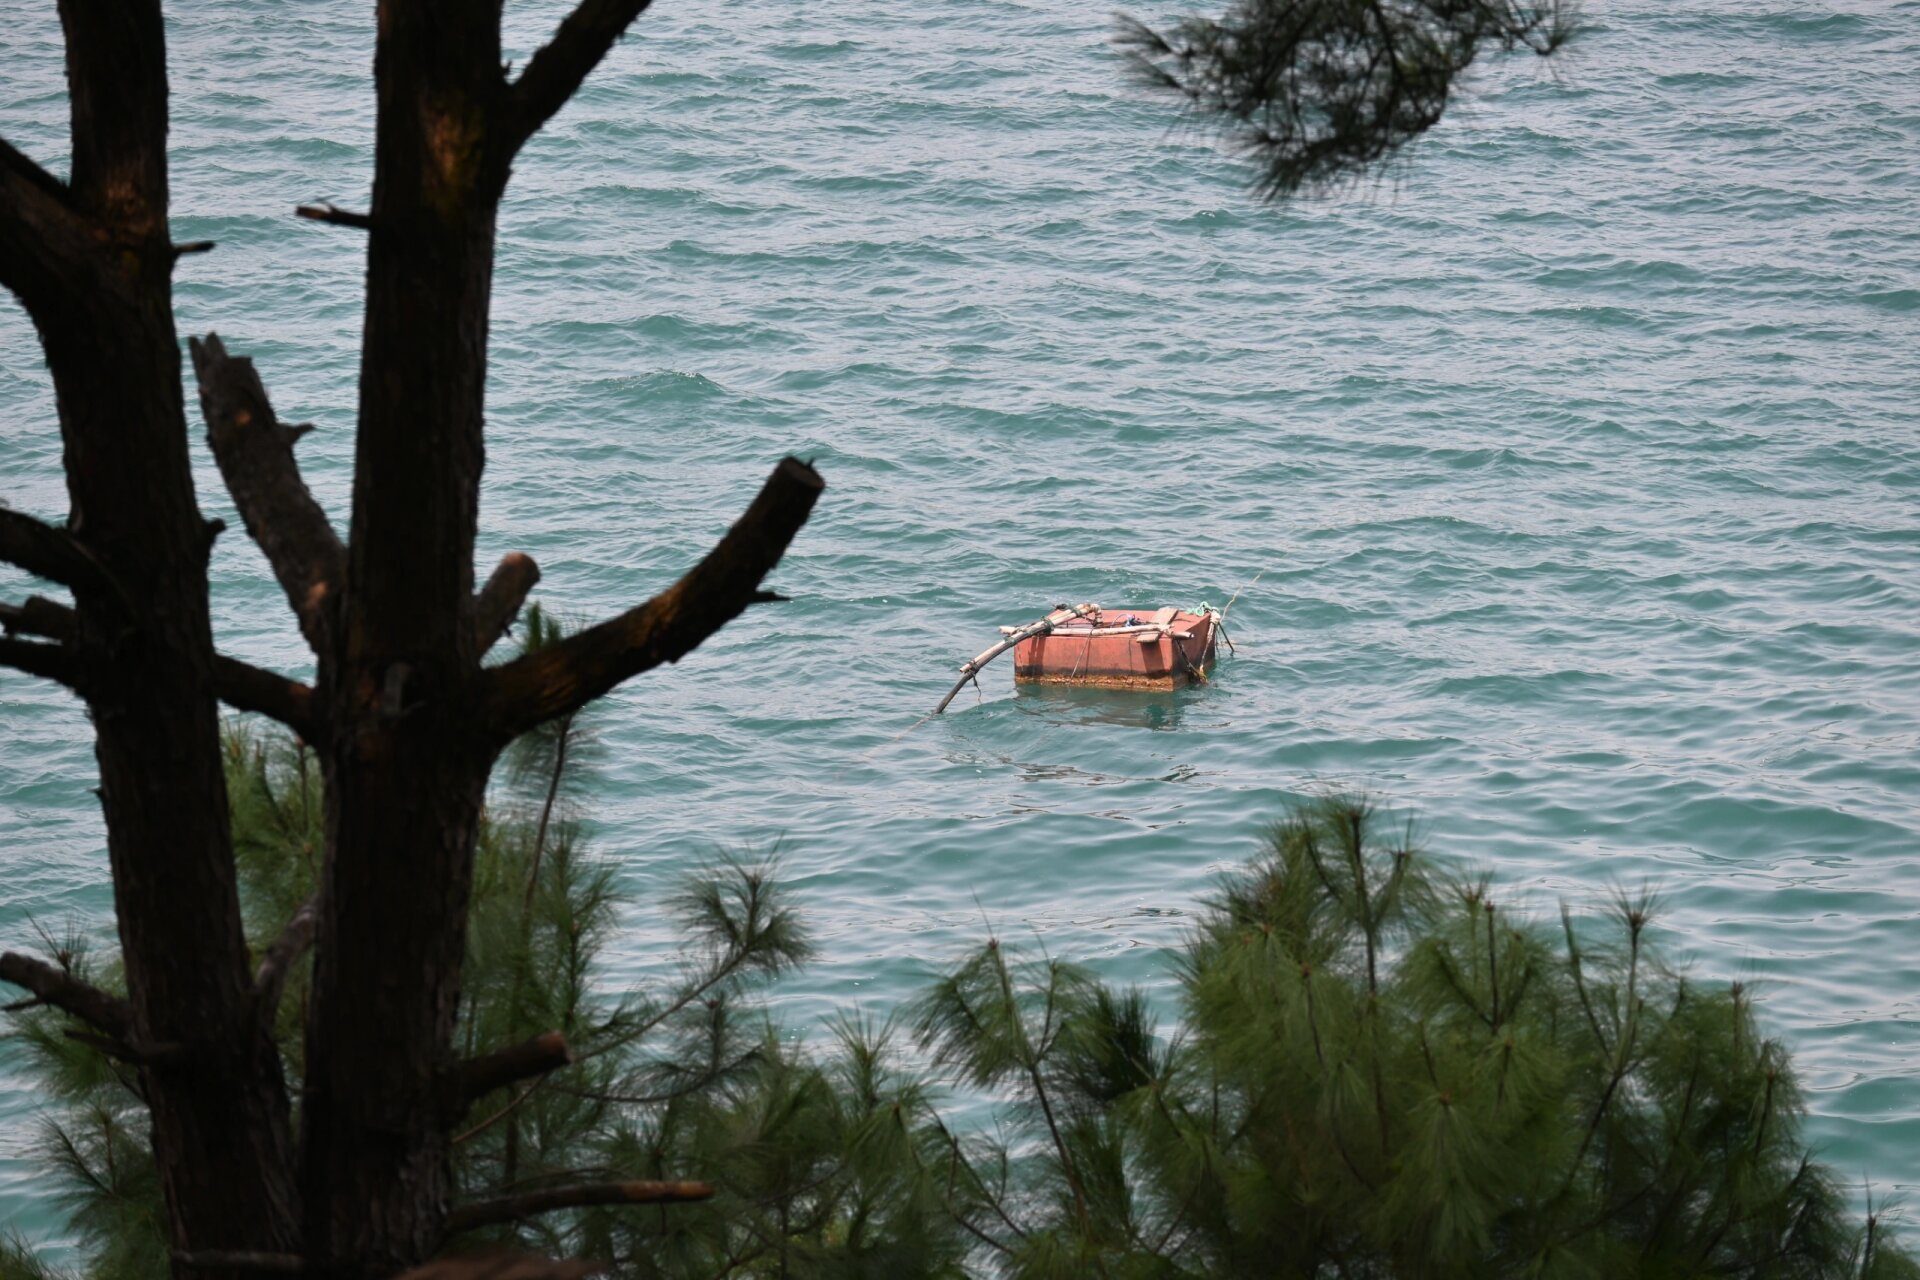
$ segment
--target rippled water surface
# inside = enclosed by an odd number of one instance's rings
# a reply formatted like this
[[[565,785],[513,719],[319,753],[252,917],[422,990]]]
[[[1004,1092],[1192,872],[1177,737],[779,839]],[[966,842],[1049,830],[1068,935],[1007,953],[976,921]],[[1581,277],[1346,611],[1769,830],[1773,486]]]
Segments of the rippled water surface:
[[[501,228],[482,555],[535,554],[551,606],[592,617],[645,597],[702,554],[784,451],[816,455],[831,488],[773,583],[791,595],[603,706],[599,839],[637,897],[614,977],[638,981],[668,958],[653,894],[714,849],[778,845],[823,954],[781,997],[796,1024],[851,1001],[882,1010],[917,988],[927,966],[993,927],[1161,989],[1187,911],[1290,799],[1327,784],[1356,785],[1419,812],[1434,850],[1488,866],[1542,910],[1650,879],[1665,889],[1669,948],[1709,977],[1763,979],[1765,1010],[1798,1055],[1826,1158],[1879,1193],[1920,1186],[1920,137],[1920,4],[1596,0],[1565,58],[1490,60],[1445,123],[1384,181],[1276,212],[1250,201],[1243,171],[1126,84],[1106,47],[1107,7],[1036,0],[826,0],[802,6],[673,0],[657,7],[520,163]],[[182,332],[216,329],[257,359],[284,419],[320,424],[300,448],[315,489],[345,526],[362,264],[355,233],[293,220],[299,201],[364,207],[370,174],[370,5],[185,0],[171,5],[177,239],[220,242],[180,268]],[[1232,612],[1240,649],[1211,688],[1169,696],[1014,694],[1002,665],[941,720],[919,724],[960,659],[1057,600],[1216,604],[1263,572]],[[87,724],[71,702],[0,672],[0,942],[76,913],[105,929],[108,897]],[[15,308],[0,315],[0,497],[42,515],[65,511],[51,398],[30,330]],[[51,5],[8,15],[0,134],[62,169],[65,94]],[[257,552],[235,531],[215,551],[216,630],[235,654],[300,670],[304,651]],[[0,1218],[52,1229],[22,1153],[34,1102],[0,1070]],[[515,5],[509,51],[522,61],[560,11]],[[240,528],[198,441],[203,505]]]

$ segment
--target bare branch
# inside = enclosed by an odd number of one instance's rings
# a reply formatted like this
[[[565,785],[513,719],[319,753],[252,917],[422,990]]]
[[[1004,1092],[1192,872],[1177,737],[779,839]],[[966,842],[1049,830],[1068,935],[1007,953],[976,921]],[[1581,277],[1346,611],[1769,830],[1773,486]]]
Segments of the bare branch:
[[[38,577],[67,586],[99,585],[107,582],[104,570],[69,532],[0,505],[0,559]]]
[[[323,650],[324,621],[344,579],[345,551],[299,473],[290,443],[295,434],[281,430],[250,358],[229,356],[217,335],[209,334],[205,340],[189,339],[211,448],[248,532],[268,559],[312,649]]]
[[[10,638],[0,638],[0,667],[8,667],[30,675],[54,681],[72,690],[79,691],[82,681],[81,667],[72,651],[64,645],[38,643]]]
[[[296,205],[295,214],[301,218],[359,229],[370,230],[375,223],[371,215],[358,213],[341,209],[329,203],[318,205]]]
[[[512,148],[516,150],[551,118],[567,101],[636,18],[649,7],[651,0],[583,0],[562,22],[550,41],[535,53],[510,91],[514,115]]]
[[[264,714],[293,730],[308,742],[318,742],[324,723],[314,712],[312,688],[291,678],[215,653],[213,670],[215,695],[235,710]],[[78,624],[77,615],[72,607],[34,595],[17,606],[0,603],[0,627],[8,633],[42,637],[66,644],[72,643]]]
[[[218,244],[213,240],[200,240],[173,244],[171,252],[176,259],[182,256],[211,252]]]
[[[41,1002],[58,1008],[82,1020],[108,1037],[119,1039],[127,1034],[132,1024],[132,1008],[126,1001],[102,991],[76,978],[65,970],[28,956],[8,952],[0,956],[0,980],[28,990]]]
[[[0,626],[9,635],[30,635],[66,643],[72,640],[77,626],[77,617],[72,607],[37,596],[30,596],[18,606],[0,603]]]
[[[634,675],[665,662],[676,662],[752,604],[778,598],[758,588],[805,522],[825,483],[806,462],[790,457],[781,461],[746,512],[698,565],[667,590],[637,608],[484,674],[482,687],[487,717],[502,742],[546,720],[581,706]]]
[[[4,140],[0,140],[0,284],[17,293],[33,313],[59,303],[75,263],[96,257],[86,219],[74,205],[70,189]]]
[[[263,714],[294,731],[300,738],[311,744],[318,744],[324,739],[325,721],[315,710],[315,694],[311,686],[269,670],[257,667],[217,653],[214,657],[214,690],[217,697],[235,710]]]
[[[264,1022],[271,1022],[294,963],[313,943],[317,930],[319,915],[317,893],[303,902],[261,958],[253,979],[252,993],[256,1010]]]
[[[475,653],[482,656],[498,641],[515,619],[527,596],[540,579],[540,569],[530,556],[515,552],[504,556],[486,583],[472,600],[470,616]]]
[[[551,1031],[506,1049],[472,1058],[458,1064],[447,1074],[446,1095],[449,1106],[456,1114],[464,1114],[473,1103],[487,1094],[526,1078],[545,1074],[574,1063],[574,1056],[564,1036],[558,1031]]]
[[[452,1210],[447,1220],[447,1232],[453,1234],[496,1223],[516,1221],[543,1213],[579,1207],[681,1203],[703,1201],[715,1194],[712,1185],[704,1182],[623,1181],[587,1184],[528,1192],[480,1202]]]
[[[5,140],[0,138],[0,171],[30,186],[41,194],[65,205],[71,202],[71,193],[67,186]]]

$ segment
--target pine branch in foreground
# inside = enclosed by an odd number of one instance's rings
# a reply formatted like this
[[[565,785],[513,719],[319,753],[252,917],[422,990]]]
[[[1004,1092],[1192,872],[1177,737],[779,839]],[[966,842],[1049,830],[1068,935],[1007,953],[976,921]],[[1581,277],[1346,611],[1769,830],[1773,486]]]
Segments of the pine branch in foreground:
[[[907,1065],[896,1025],[847,1016],[811,1049],[775,1025],[755,989],[805,958],[808,943],[766,868],[723,864],[690,878],[678,897],[685,967],[657,990],[603,995],[599,959],[623,900],[573,807],[592,753],[560,751],[548,725],[483,833],[458,1041],[469,1064],[527,1063],[479,1072],[456,1136],[459,1199],[448,1249],[605,1260],[620,1277],[1137,1277],[1722,1276],[1912,1280],[1920,1271],[1877,1213],[1862,1225],[1801,1139],[1802,1103],[1785,1050],[1762,1032],[1748,991],[1694,981],[1663,962],[1652,942],[1653,900],[1622,895],[1598,918],[1541,924],[1516,913],[1490,882],[1439,867],[1367,803],[1331,798],[1287,817],[1256,861],[1222,883],[1173,961],[1180,1030],[1163,1033],[1147,998],[1050,958],[1030,963],[991,940],[933,983],[903,1017],[935,1071]],[[49,1107],[39,1153],[93,1276],[143,1280],[165,1273],[164,1218],[133,1072],[69,1033],[75,1017],[45,1005],[24,1011],[15,1029]],[[300,745],[235,730],[227,754],[246,918],[264,950],[314,891],[319,774]],[[300,1078],[299,1016],[310,959],[289,960],[278,1037],[289,1077]],[[991,1130],[959,1131],[941,1115],[940,1079],[999,1100]],[[51,963],[112,995],[119,977],[72,935],[44,940]],[[55,1280],[17,1240],[0,1247],[0,1280]]]

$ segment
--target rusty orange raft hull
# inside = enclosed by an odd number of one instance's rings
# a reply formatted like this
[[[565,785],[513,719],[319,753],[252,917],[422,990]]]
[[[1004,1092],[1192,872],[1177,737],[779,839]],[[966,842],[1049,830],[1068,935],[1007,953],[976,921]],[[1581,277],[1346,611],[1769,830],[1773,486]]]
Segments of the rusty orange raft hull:
[[[1106,609],[1057,623],[1050,633],[1023,639],[1013,648],[1016,684],[1062,684],[1145,690],[1171,690],[1206,678],[1215,660],[1218,612],[1191,613],[1173,609]]]

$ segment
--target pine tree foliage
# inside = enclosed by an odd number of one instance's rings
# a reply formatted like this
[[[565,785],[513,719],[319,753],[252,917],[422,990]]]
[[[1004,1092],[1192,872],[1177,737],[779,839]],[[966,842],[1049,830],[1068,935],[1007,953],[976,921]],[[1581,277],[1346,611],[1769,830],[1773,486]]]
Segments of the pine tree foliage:
[[[100,1051],[89,1028],[52,1009],[35,1006],[16,1018],[11,1037],[23,1047],[28,1072],[54,1109],[40,1120],[29,1149],[47,1176],[56,1200],[65,1211],[73,1237],[90,1261],[87,1274],[103,1280],[160,1280],[167,1275],[165,1252],[155,1247],[164,1231],[160,1186],[144,1137],[145,1114],[136,1091],[134,1072]],[[40,942],[47,959],[70,975],[117,995],[124,992],[124,976],[92,955],[84,934],[71,930],[58,940],[42,929]],[[23,1238],[11,1233],[0,1245],[0,1276],[8,1280],[68,1280],[63,1271],[39,1258]]]
[[[1266,857],[1227,883],[1203,915],[1181,956],[1183,1034],[1159,1037],[1138,993],[1117,994],[1058,962],[1018,966],[993,942],[948,974],[919,1004],[917,1030],[954,1077],[1016,1098],[1008,1130],[992,1141],[954,1142],[956,1212],[1010,1275],[1146,1277],[1913,1277],[1920,1268],[1886,1243],[1877,1218],[1863,1230],[1848,1220],[1832,1181],[1799,1140],[1800,1099],[1783,1049],[1758,1031],[1747,993],[1693,983],[1661,962],[1649,938],[1652,902],[1624,896],[1585,938],[1569,918],[1551,932],[1502,907],[1488,882],[1442,876],[1367,804],[1339,798],[1300,812],[1277,830]]]
[[[1295,813],[1252,866],[1222,884],[1177,957],[1181,1029],[1163,1033],[1146,998],[1051,957],[1024,960],[993,939],[940,976],[896,1025],[847,1016],[812,1050],[772,1025],[753,989],[806,957],[809,944],[763,867],[724,863],[686,882],[672,902],[687,941],[681,972],[658,991],[612,996],[600,987],[600,956],[622,904],[573,807],[594,752],[583,721],[529,741],[483,832],[460,1039],[474,1052],[559,1028],[576,1051],[573,1065],[479,1099],[456,1141],[463,1204],[594,1179],[704,1179],[717,1193],[701,1204],[584,1207],[499,1221],[448,1242],[609,1260],[621,1275],[662,1280],[734,1276],[892,1280],[960,1276],[1172,1278],[1726,1277],[1913,1280],[1920,1271],[1873,1216],[1861,1227],[1799,1137],[1800,1098],[1784,1050],[1760,1032],[1748,992],[1696,983],[1662,962],[1650,938],[1653,901],[1622,895],[1600,921],[1532,922],[1498,899],[1489,880],[1446,875],[1365,803],[1336,798]],[[164,1218],[132,1076],[55,1011],[34,1008],[16,1026],[50,1106],[39,1150],[92,1278],[148,1280],[165,1272]],[[298,745],[234,732],[227,758],[252,936],[273,939],[310,897],[318,835],[317,773]],[[996,1103],[993,1130],[962,1132],[943,1118],[937,1080]],[[110,990],[116,975],[74,935],[43,939],[52,960]],[[0,1240],[0,1280],[71,1280],[17,1239]],[[287,1070],[299,1074],[298,1014],[281,1026]],[[286,1003],[297,1006],[306,979],[293,973]],[[528,642],[550,638],[536,614]]]
[[[738,1008],[753,987],[807,956],[806,937],[763,866],[719,863],[688,879],[673,900],[684,938],[683,968],[664,988],[611,997],[599,988],[599,954],[619,910],[610,865],[594,857],[575,812],[593,754],[586,719],[576,711],[523,738],[478,840],[459,1043],[471,1055],[561,1030],[577,1058],[568,1068],[477,1099],[457,1140],[459,1187],[469,1202],[599,1178],[699,1178],[727,1150],[702,1146],[718,1132],[713,1109],[739,1107],[754,1086],[825,1073],[780,1053],[763,1022]],[[55,1008],[22,1012],[14,1027],[49,1109],[36,1150],[69,1218],[87,1275],[102,1280],[157,1280],[169,1272],[161,1197],[134,1074],[99,1050],[97,1037]],[[248,935],[260,957],[312,899],[324,843],[321,774],[307,747],[236,726],[227,740],[228,792]],[[469,1232],[448,1247],[511,1241],[564,1255],[611,1255],[616,1233],[627,1253],[653,1253],[671,1235],[690,1264],[661,1274],[709,1274],[728,1253],[728,1221],[707,1214],[708,1235],[688,1239],[680,1206],[660,1213],[628,1212],[617,1233],[599,1210],[555,1213]],[[301,960],[288,974],[275,1034],[297,1097],[308,964]],[[48,938],[43,949],[60,968],[114,993],[124,989],[116,970],[89,957],[82,937]],[[20,1241],[0,1242],[0,1279],[25,1280],[59,1275]],[[551,644],[564,630],[531,609],[525,647]],[[807,1093],[841,1103],[841,1093],[816,1082]]]
[[[1458,81],[1485,48],[1528,49],[1544,57],[1562,46],[1571,32],[1571,3],[1567,0],[1239,0],[1220,18],[1187,17],[1164,32],[1124,17],[1116,40],[1141,82],[1179,95],[1200,118],[1216,124],[1259,165],[1258,188],[1272,199],[1321,188],[1373,168],[1440,121]]]

